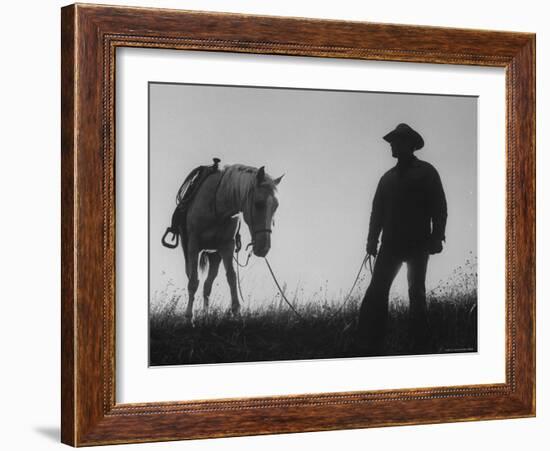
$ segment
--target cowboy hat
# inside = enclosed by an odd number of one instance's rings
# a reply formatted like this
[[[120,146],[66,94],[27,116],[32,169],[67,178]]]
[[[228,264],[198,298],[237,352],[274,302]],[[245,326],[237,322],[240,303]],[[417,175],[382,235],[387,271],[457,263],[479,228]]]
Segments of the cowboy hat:
[[[390,143],[396,138],[398,137],[406,139],[413,147],[414,151],[421,149],[424,145],[424,141],[421,135],[410,127],[410,126],[404,123],[400,123],[396,128],[384,136],[383,137],[384,140]]]

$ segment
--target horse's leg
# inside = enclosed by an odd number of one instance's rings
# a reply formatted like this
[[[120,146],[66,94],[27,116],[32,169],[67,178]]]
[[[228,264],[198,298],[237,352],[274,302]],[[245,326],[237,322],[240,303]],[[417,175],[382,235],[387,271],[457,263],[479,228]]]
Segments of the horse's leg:
[[[218,273],[219,266],[221,262],[221,257],[217,252],[208,254],[209,264],[209,268],[207,277],[204,283],[203,292],[203,297],[204,307],[205,311],[208,311],[209,305],[209,299],[211,292],[213,283]]]
[[[231,298],[232,303],[231,306],[231,311],[234,315],[238,315],[240,311],[240,307],[237,290],[237,283],[235,270],[233,264],[233,255],[235,247],[235,241],[233,240],[227,245],[222,247],[219,251],[221,255],[226,273],[227,280],[230,288]]]
[[[188,279],[188,302],[185,315],[188,320],[191,320],[193,316],[193,306],[195,294],[198,288],[199,283],[198,274],[198,262],[199,250],[193,237],[189,237],[187,245],[187,250],[186,271]]]

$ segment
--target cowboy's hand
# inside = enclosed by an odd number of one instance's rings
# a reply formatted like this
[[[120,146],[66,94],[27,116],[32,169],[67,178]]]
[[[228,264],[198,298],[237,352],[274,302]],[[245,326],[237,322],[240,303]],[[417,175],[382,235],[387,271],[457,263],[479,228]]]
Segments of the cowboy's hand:
[[[377,243],[375,242],[367,242],[366,249],[367,254],[376,257],[377,253]]]
[[[442,241],[441,239],[435,238],[431,238],[428,244],[428,251],[431,255],[441,253],[443,248]]]

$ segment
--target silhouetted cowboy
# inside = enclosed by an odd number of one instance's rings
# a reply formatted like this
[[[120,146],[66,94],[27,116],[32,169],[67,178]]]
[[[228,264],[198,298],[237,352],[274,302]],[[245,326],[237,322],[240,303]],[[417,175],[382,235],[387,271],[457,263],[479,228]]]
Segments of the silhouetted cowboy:
[[[372,279],[361,305],[357,336],[360,345],[366,354],[383,355],[388,313],[388,300],[390,288],[403,262],[407,263],[410,306],[410,326],[411,352],[430,352],[430,335],[428,326],[425,287],[426,272],[429,255],[442,252],[447,216],[446,198],[438,172],[432,165],[415,157],[414,152],[424,146],[423,137],[406,124],[399,124],[395,129],[382,138],[391,144],[392,156],[398,160],[397,164],[383,175],[379,182],[373,201],[367,244],[367,253],[376,257]],[[382,231],[381,247],[378,253],[378,238]]]

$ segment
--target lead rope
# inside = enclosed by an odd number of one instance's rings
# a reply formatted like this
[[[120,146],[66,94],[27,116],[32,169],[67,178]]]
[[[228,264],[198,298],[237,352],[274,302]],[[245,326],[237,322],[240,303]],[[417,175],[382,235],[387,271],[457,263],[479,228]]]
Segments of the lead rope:
[[[350,298],[358,282],[363,269],[368,262],[370,272],[372,278],[373,270],[372,256],[370,254],[366,254],[362,261],[354,281],[344,301],[336,311],[331,316],[331,320],[335,318],[338,313],[342,310]],[[276,286],[280,294],[283,299],[297,316],[303,321],[304,319],[292,304],[287,298],[276,277],[267,257],[264,257],[266,264]],[[239,293],[242,301],[244,304],[244,298],[242,294],[239,267],[246,267],[248,264],[253,251],[250,250],[247,256],[245,264],[241,264],[238,259],[238,252],[237,257],[233,257],[237,265],[237,281]],[[251,242],[247,247],[247,248],[251,246]]]
[[[343,308],[346,304],[350,298],[356,285],[359,280],[361,274],[364,267],[366,267],[368,261],[370,272],[372,277],[373,272],[372,261],[372,257],[370,254],[366,254],[362,261],[358,271],[355,279],[342,304],[338,308],[331,316],[331,320],[335,318],[338,313],[340,313]]]
[[[297,316],[303,321],[304,319],[286,297],[277,279],[267,258],[268,257],[264,257],[264,259],[266,263],[270,273],[281,295],[281,296],[284,300],[290,307]]]

